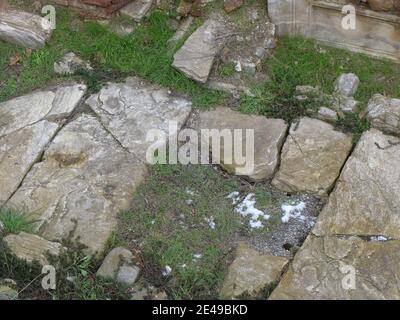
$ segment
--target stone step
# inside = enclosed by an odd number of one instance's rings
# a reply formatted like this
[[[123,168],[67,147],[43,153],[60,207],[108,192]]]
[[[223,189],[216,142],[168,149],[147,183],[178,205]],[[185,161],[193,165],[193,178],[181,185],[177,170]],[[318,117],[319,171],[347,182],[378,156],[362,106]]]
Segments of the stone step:
[[[44,46],[46,41],[50,38],[52,31],[50,22],[46,19],[34,14],[26,12],[13,10],[9,10],[4,12],[0,12],[0,39],[32,49],[42,47]]]

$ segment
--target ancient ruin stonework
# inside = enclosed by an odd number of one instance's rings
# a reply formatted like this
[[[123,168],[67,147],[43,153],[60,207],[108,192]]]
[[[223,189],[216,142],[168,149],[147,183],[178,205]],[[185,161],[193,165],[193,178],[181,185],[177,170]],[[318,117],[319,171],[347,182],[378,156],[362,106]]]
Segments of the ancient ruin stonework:
[[[343,5],[349,1],[337,0],[324,1],[308,0],[268,0],[268,9],[271,20],[277,25],[277,34],[282,35],[288,34],[295,35],[301,35],[306,37],[315,39],[323,43],[333,46],[359,52],[400,61],[400,17],[394,13],[379,11],[372,11],[369,7],[360,6],[356,8],[356,30],[345,30],[342,26],[342,20],[344,16],[342,12]]]
[[[123,7],[133,0],[51,0],[53,3],[77,9],[79,9],[82,14],[87,14],[102,17],[106,17],[110,15]]]

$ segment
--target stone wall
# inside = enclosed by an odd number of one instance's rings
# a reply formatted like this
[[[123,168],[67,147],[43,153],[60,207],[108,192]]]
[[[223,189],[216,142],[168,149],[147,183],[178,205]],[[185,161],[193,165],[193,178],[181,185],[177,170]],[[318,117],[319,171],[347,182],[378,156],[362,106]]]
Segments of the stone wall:
[[[342,20],[344,16],[342,10],[344,3],[348,3],[351,1],[337,0],[322,1],[308,0],[268,0],[268,8],[271,19],[277,26],[277,31],[279,35],[291,34],[294,35],[300,35],[318,40],[323,43],[337,47],[344,48],[358,52],[366,53],[370,55],[387,58],[400,61],[400,17],[393,13],[370,10],[367,6],[357,6],[356,13],[356,30],[346,30],[342,28]]]
[[[134,0],[51,0],[51,2],[61,5],[66,6],[80,10],[82,14],[84,14],[102,17],[107,17],[127,4]]]

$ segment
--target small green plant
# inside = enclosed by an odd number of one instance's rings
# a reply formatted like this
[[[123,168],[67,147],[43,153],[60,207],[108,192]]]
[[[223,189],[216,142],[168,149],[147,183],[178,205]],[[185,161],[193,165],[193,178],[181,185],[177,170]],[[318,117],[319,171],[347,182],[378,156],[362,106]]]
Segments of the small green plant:
[[[344,117],[339,118],[337,122],[336,123],[336,127],[340,128],[341,130],[346,132],[350,132],[354,134],[353,140],[356,142],[358,141],[364,131],[366,131],[370,129],[370,124],[367,118],[360,118],[358,114],[344,114]]]
[[[112,280],[104,279],[95,276],[101,262],[95,258],[87,256],[84,252],[84,247],[77,244],[68,243],[69,250],[64,252],[58,257],[48,256],[49,264],[56,266],[56,290],[44,290],[41,285],[42,276],[42,268],[36,261],[29,263],[14,256],[0,238],[0,276],[6,278],[10,278],[16,281],[19,292],[19,299],[28,299],[83,300],[128,299],[130,295],[126,294],[126,290]]]
[[[9,209],[0,209],[0,220],[4,226],[4,230],[5,234],[16,234],[22,232],[22,231],[31,233],[34,229],[33,225],[33,221],[32,221],[20,212]]]
[[[234,63],[229,63],[227,64],[223,64],[218,67],[218,74],[222,77],[230,77],[234,74],[235,70],[235,68]]]

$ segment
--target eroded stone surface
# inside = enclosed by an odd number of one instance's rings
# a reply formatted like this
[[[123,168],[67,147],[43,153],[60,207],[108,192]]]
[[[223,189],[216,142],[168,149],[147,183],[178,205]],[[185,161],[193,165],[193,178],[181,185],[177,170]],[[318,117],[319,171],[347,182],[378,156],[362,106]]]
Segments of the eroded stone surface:
[[[288,192],[307,192],[319,195],[326,195],[331,189],[340,173],[340,171],[352,148],[352,137],[341,132],[334,130],[333,126],[320,120],[304,117],[297,123],[292,124],[289,135],[283,147],[281,155],[281,164],[278,172],[271,183],[280,190]]]
[[[172,66],[182,72],[188,77],[201,83],[205,83],[209,76],[215,57],[222,47],[223,43],[227,40],[227,36],[223,34],[230,33],[226,26],[216,18],[210,18],[188,38],[183,46],[176,52]]]
[[[332,235],[336,234],[357,235],[380,235],[398,239],[400,235],[400,169],[399,165],[400,153],[400,139],[385,135],[374,128],[364,133],[346,164],[338,181],[334,191],[330,196],[328,203],[323,210],[312,233],[318,235]]]
[[[400,285],[398,281],[400,274],[400,241],[365,241],[357,237],[341,238],[334,236],[319,237],[309,236],[303,246],[297,254],[284,277],[270,297],[274,300],[281,299],[310,299],[314,300],[321,299],[366,299],[370,300],[381,299],[400,299]],[[348,276],[354,275],[354,283]]]
[[[170,121],[175,121],[179,130],[185,122],[191,111],[191,102],[183,98],[179,97],[164,89],[148,84],[136,78],[130,78],[124,83],[117,84],[111,83],[105,87],[98,93],[93,95],[87,100],[87,104],[92,108],[100,118],[103,124],[122,145],[144,162],[146,161],[145,155],[148,146],[154,142],[146,142],[146,135],[153,129],[158,129],[168,134]]]
[[[51,122],[57,120],[65,120],[80,102],[86,90],[86,86],[78,84],[72,84],[70,85],[62,85],[51,90],[37,92],[10,100],[0,104],[0,206],[4,204],[15,191],[30,168],[38,159],[46,146],[58,130],[62,121]]]
[[[72,52],[68,52],[70,53],[65,54],[62,60],[54,63],[54,69],[55,73],[62,74],[62,75],[69,74],[73,74],[80,68],[87,70],[92,70],[93,68],[89,65],[91,64],[83,60],[74,53]]]
[[[318,119],[325,121],[334,123],[335,122],[338,120],[338,116],[336,112],[333,110],[329,108],[325,107],[322,107],[318,110],[317,115]]]
[[[18,294],[17,285],[15,281],[11,279],[3,279],[1,280],[0,281],[0,300],[13,300],[18,299]]]
[[[3,238],[3,240],[12,253],[17,257],[28,262],[38,261],[42,265],[48,265],[47,253],[53,256],[57,256],[62,252],[63,248],[61,244],[57,242],[52,242],[45,239],[37,235],[22,232],[17,235],[11,234]]]
[[[235,259],[229,268],[228,274],[225,280],[220,293],[221,298],[226,299],[230,299],[244,297],[242,296],[257,298],[262,291],[273,285],[279,280],[280,276],[288,262],[288,258],[274,256],[264,255],[250,248],[244,243],[240,243],[237,250],[237,254]]]
[[[46,19],[31,13],[13,10],[2,12],[0,12],[0,39],[1,39],[29,48],[34,48],[43,47],[46,41],[50,36],[52,31],[50,22]]]
[[[220,148],[221,166],[230,173],[247,176],[249,178],[257,181],[271,178],[275,171],[279,162],[279,153],[285,138],[287,130],[287,125],[283,120],[277,119],[269,119],[262,116],[247,115],[234,111],[229,108],[221,108],[210,111],[202,112],[197,125],[195,125],[199,130],[206,129],[218,129],[221,134],[223,129],[228,129],[233,138],[235,134],[233,130],[237,129],[241,130],[241,137],[243,137],[243,148],[240,149],[241,140],[237,139],[233,139],[233,150],[230,151],[231,156],[228,162],[225,156],[225,142],[221,143]],[[234,149],[243,150],[241,155],[245,156],[248,152],[246,150],[246,130],[254,130],[254,167],[249,165],[251,163],[246,161],[246,165],[241,164],[233,155]],[[212,157],[215,159],[215,152]],[[209,147],[212,148],[212,142]]]
[[[105,130],[95,117],[87,115],[82,115],[75,120],[71,122],[60,131],[44,154],[43,161],[35,165],[26,177],[23,184],[7,203],[8,206],[18,209],[37,221],[37,230],[46,238],[50,240],[70,239],[78,241],[87,246],[90,253],[101,252],[108,238],[116,225],[116,213],[128,209],[131,196],[137,186],[142,180],[146,170],[145,165],[133,155],[121,147],[117,141]]]
[[[98,270],[96,274],[98,277],[113,279],[120,283],[124,285],[130,285],[134,284],[139,274],[140,269],[137,266],[133,265],[133,257],[132,253],[128,250],[121,247],[117,247],[110,251],[104,260],[101,266]]]
[[[348,97],[353,97],[356,92],[358,88],[360,82],[358,76],[352,73],[348,73],[346,74],[341,74],[337,79],[335,85],[335,92],[341,95]]]
[[[128,4],[119,11],[124,15],[131,17],[134,21],[138,22],[148,13],[152,6],[153,2],[153,0],[136,0]]]
[[[375,94],[370,100],[368,104],[367,111],[367,116],[372,126],[378,129],[388,133],[396,134],[396,135],[400,133],[400,99],[391,99],[379,94]]]

